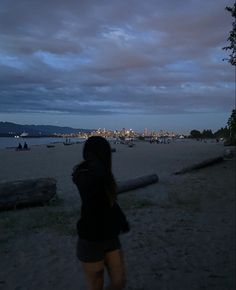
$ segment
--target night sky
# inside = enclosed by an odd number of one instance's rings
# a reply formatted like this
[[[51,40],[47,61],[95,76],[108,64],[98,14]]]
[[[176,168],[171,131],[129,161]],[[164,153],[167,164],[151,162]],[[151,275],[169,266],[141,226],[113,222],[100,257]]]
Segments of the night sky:
[[[234,1],[214,0],[161,0],[132,1],[108,0],[53,0],[0,0],[0,121],[10,121],[23,124],[48,124],[66,126],[77,128],[100,128],[120,129],[124,127],[142,131],[145,128],[171,130],[185,133],[192,129],[218,129],[226,124],[229,116],[235,104],[234,68],[226,61],[221,61],[229,54],[221,49],[227,45],[227,38],[232,25],[232,17],[224,8],[233,5]]]

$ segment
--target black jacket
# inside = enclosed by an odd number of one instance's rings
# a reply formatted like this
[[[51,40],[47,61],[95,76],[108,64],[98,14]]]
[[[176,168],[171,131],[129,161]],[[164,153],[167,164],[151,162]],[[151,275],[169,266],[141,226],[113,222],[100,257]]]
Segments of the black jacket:
[[[80,238],[95,241],[107,240],[115,238],[120,234],[129,231],[129,225],[125,216],[116,201],[112,207],[105,193],[106,191],[107,177],[101,163],[97,161],[86,161],[75,168],[73,175],[73,182],[76,184],[80,194],[82,202],[81,211],[81,216],[77,223],[77,230]]]

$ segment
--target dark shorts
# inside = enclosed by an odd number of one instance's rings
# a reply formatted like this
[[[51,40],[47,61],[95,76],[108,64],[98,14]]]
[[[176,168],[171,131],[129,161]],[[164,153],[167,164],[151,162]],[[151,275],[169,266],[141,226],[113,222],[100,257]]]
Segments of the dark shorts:
[[[121,245],[118,237],[116,238],[111,240],[99,241],[90,241],[82,239],[79,238],[77,244],[77,256],[80,261],[85,262],[97,262],[105,259],[105,254],[108,252],[116,250],[121,248]]]

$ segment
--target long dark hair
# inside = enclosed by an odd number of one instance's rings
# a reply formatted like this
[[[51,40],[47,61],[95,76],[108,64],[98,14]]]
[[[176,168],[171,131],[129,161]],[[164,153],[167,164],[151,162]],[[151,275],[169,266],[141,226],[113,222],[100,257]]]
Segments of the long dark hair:
[[[111,148],[109,142],[104,138],[100,136],[92,136],[87,139],[84,145],[83,150],[83,158],[85,161],[90,160],[96,159],[100,161],[103,165],[104,166],[106,171],[110,171],[111,172],[112,165],[111,154]]]
[[[117,186],[116,182],[112,173],[112,154],[110,144],[106,139],[100,136],[90,136],[86,141],[83,148],[83,156],[84,162],[88,161],[95,160],[99,161],[104,169],[106,184],[104,184],[105,188],[106,188],[105,193],[107,198],[111,205],[113,205],[116,199],[117,195]],[[79,172],[75,175],[79,174]]]

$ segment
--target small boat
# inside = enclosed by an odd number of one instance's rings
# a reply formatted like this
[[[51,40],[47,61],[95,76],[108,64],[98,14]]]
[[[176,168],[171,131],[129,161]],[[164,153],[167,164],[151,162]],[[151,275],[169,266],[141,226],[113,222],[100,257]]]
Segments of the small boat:
[[[47,146],[46,144],[47,148],[54,148],[56,146],[52,144],[47,144]]]
[[[133,146],[134,148],[135,144],[130,142],[129,144],[128,142],[128,147],[132,148]]]
[[[22,132],[24,133],[20,134],[20,137],[24,138],[22,137],[26,137],[30,134],[26,132]]]

